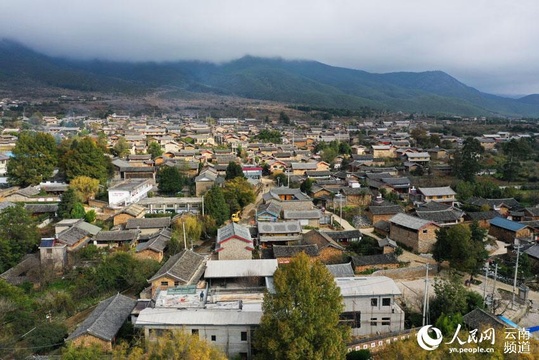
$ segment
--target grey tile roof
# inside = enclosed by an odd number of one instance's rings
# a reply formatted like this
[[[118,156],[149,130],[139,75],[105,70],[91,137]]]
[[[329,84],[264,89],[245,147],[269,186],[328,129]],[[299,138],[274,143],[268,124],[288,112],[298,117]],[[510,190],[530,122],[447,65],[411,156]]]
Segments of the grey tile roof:
[[[123,213],[127,214],[134,217],[140,216],[141,214],[145,213],[145,208],[142,206],[134,203],[126,207],[122,212]]]
[[[317,209],[314,209],[310,210],[284,210],[283,213],[283,219],[287,220],[304,219],[320,219],[321,217],[321,211]]]
[[[452,196],[456,195],[455,191],[452,190],[451,187],[447,186],[448,187],[419,187],[418,189],[423,195],[428,196]]]
[[[70,246],[74,245],[81,240],[89,236],[90,234],[86,231],[85,230],[75,226],[73,226],[63,231],[57,236],[57,240],[62,243],[67,245]]]
[[[359,266],[380,265],[398,264],[398,261],[396,257],[393,253],[388,254],[379,254],[363,256],[352,256],[352,262],[355,267]]]
[[[539,216],[539,207],[527,207],[529,208],[525,208],[525,211],[529,213],[533,216]]]
[[[144,229],[161,228],[165,228],[170,227],[171,221],[171,217],[161,217],[157,218],[145,218],[137,219],[139,218],[128,219],[125,228],[129,230],[132,229]]]
[[[204,256],[198,254],[190,250],[183,250],[183,251],[169,258],[165,264],[157,271],[157,273],[148,280],[150,282],[163,276],[166,275],[176,279],[184,283],[184,285],[189,285],[197,282],[203,272]]]
[[[417,217],[408,215],[403,213],[398,213],[390,219],[390,223],[392,223],[411,229],[418,230],[427,225],[433,223],[432,221],[421,219]]]
[[[147,241],[138,243],[136,247],[136,252],[140,252],[146,250],[152,250],[156,252],[163,252],[168,244],[170,240],[171,236],[171,231],[168,229],[164,229],[158,233],[151,236]]]
[[[327,269],[331,272],[334,277],[354,277],[354,270],[353,270],[351,262],[347,262],[349,263],[341,264],[330,264],[326,265]]]
[[[258,222],[258,228],[259,234],[286,234],[293,233],[291,234],[300,233],[302,228],[299,221],[288,221],[284,222]]]
[[[318,248],[316,244],[308,244],[306,245],[295,245],[291,246],[281,245],[273,245],[273,254],[275,258],[292,257],[299,253],[304,252],[309,256],[314,257],[319,255]]]
[[[274,216],[278,218],[280,215],[282,208],[280,205],[274,202],[269,202],[271,203],[262,204],[259,206],[257,210],[258,214],[265,213],[267,213]]]
[[[137,239],[139,234],[139,230],[121,230],[117,231],[101,231],[95,235],[94,240],[103,242],[111,241],[109,242],[124,241],[133,241]]]
[[[217,245],[224,241],[234,236],[241,238],[251,243],[251,238],[249,229],[246,227],[235,223],[231,223],[218,229],[217,234],[217,239],[216,237]]]
[[[464,214],[462,211],[455,210],[451,208],[445,210],[431,211],[424,211],[416,210],[416,215],[421,219],[433,221],[439,223],[455,222],[460,220]]]
[[[136,300],[130,298],[120,294],[118,294],[99,303],[95,310],[90,314],[66,340],[73,340],[78,337],[86,334],[94,336],[107,341],[112,341],[115,336],[128,317],[135,306]]]
[[[24,207],[27,211],[33,214],[42,213],[56,213],[58,209],[58,203],[54,203],[56,204],[25,204]]]
[[[387,215],[396,214],[404,211],[403,210],[399,205],[393,205],[381,206],[371,205],[368,209],[368,211],[375,215]]]
[[[480,329],[484,327],[493,327],[501,329],[506,327],[506,324],[496,317],[479,308],[477,308],[463,316],[463,321],[469,328],[474,329]]]
[[[476,220],[476,221],[483,220],[490,220],[500,215],[497,211],[491,210],[491,211],[471,212],[467,212],[466,215],[468,217],[473,221]]]
[[[362,238],[362,233],[358,230],[345,230],[341,231],[328,231],[324,233],[335,240],[342,240],[347,239]]]

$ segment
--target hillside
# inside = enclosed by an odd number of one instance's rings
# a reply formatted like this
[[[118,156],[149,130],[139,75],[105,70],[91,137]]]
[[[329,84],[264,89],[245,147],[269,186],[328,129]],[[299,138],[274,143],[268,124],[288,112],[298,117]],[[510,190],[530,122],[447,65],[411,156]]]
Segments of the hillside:
[[[291,61],[273,58],[260,58],[248,56],[220,65],[206,62],[190,61],[165,62],[161,63],[149,62],[140,63],[97,61],[76,61],[49,57],[35,52],[19,44],[4,40],[0,44],[0,86],[1,90],[27,88],[38,89],[55,88],[106,93],[119,93],[135,95],[165,87],[175,88],[192,93],[207,93],[322,107],[357,109],[366,106],[373,108],[395,111],[479,115],[539,116],[539,103],[534,95],[519,99],[512,99],[483,93],[460,82],[442,71],[412,72],[400,72],[381,74],[330,66],[314,61]]]

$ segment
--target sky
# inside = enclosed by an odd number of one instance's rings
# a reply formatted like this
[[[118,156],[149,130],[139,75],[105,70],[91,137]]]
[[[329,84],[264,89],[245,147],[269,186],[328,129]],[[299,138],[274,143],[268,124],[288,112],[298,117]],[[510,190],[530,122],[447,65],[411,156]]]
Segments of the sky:
[[[247,55],[293,59],[315,60],[331,65],[376,72],[441,70],[484,92],[515,96],[539,92],[539,1],[535,0],[299,0],[154,0],[150,1],[130,0],[0,0],[0,38],[15,40],[44,54],[81,59],[96,59],[142,61],[202,60],[216,62],[228,61]]]

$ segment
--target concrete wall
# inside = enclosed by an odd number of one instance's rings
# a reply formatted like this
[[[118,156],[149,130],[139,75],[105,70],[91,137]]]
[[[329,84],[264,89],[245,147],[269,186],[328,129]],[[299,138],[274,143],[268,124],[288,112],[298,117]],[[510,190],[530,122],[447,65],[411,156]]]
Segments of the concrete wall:
[[[345,306],[344,313],[355,313],[359,315],[360,321],[360,327],[352,327],[352,336],[362,336],[393,332],[404,330],[404,313],[400,307],[395,304],[393,295],[374,295],[372,296],[345,297],[343,302]],[[389,299],[389,305],[383,305],[383,299]],[[375,298],[376,306],[371,302]]]
[[[222,350],[229,358],[233,358],[243,354],[248,359],[252,359],[251,347],[252,349],[252,332],[253,328],[250,326],[242,326],[228,325],[224,326],[214,325],[189,325],[181,326],[179,325],[175,327],[160,327],[158,326],[150,328],[145,326],[145,336],[147,340],[152,340],[159,334],[159,330],[183,329],[189,333],[198,332],[200,339],[204,339],[210,344]],[[242,332],[246,333],[246,340],[241,340]]]

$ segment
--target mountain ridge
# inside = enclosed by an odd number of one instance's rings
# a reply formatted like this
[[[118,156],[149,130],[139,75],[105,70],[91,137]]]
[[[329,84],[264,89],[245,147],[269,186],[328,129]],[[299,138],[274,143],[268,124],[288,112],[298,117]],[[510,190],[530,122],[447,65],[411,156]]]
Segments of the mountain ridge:
[[[201,61],[125,62],[98,60],[74,60],[52,57],[38,53],[20,44],[5,39],[0,41],[0,80],[6,88],[13,86],[53,87],[84,91],[124,93],[134,95],[165,87],[171,87],[194,93],[207,93],[314,106],[355,109],[367,106],[376,109],[396,111],[455,114],[460,115],[529,116],[539,116],[539,95],[530,95],[515,99],[484,93],[459,81],[443,71],[371,73],[365,71],[332,66],[311,60],[287,60],[280,58],[263,58],[248,55],[235,60],[219,64]]]

